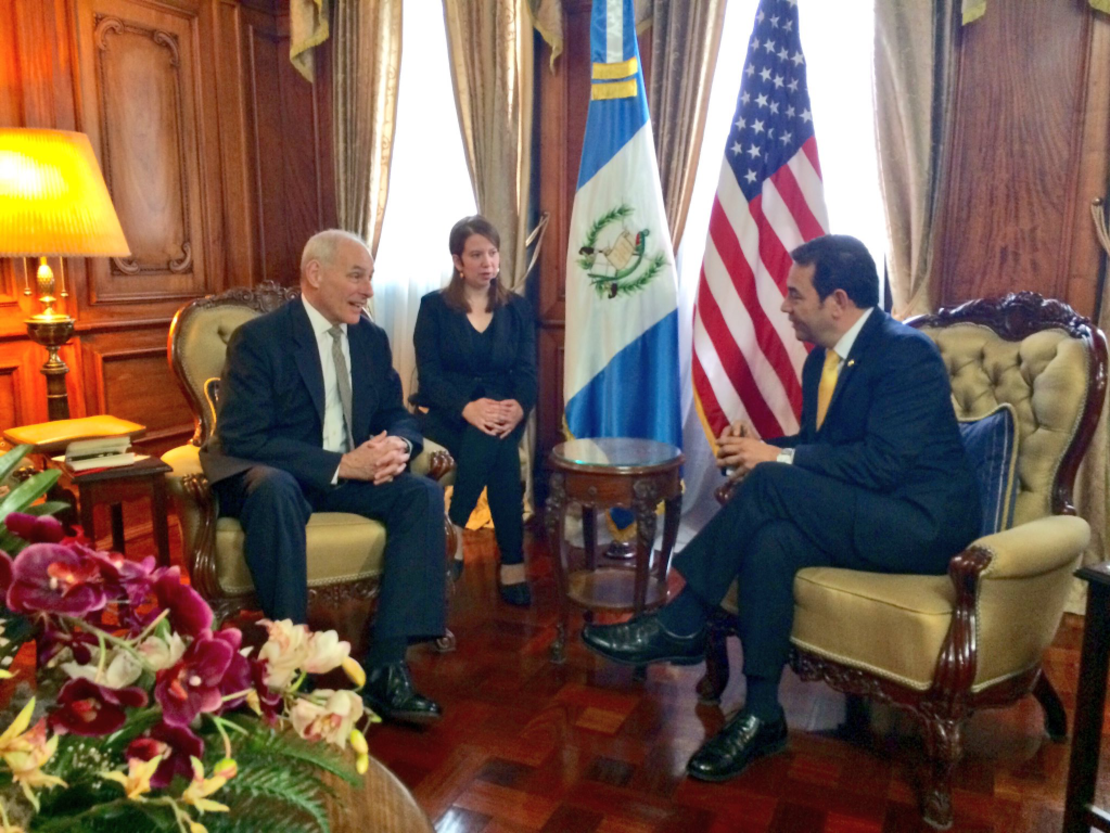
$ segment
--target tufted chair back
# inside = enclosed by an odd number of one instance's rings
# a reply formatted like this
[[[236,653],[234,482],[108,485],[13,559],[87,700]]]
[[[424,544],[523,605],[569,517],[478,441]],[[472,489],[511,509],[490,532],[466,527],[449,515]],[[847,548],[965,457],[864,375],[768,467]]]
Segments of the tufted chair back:
[[[228,341],[235,329],[247,320],[274,309],[300,293],[267,280],[254,289],[234,290],[194,301],[180,310],[175,317],[169,332],[168,344],[169,356],[177,378],[189,401],[194,415],[196,428],[191,443],[198,447],[211,435],[215,425],[215,402],[209,382],[222,374]]]
[[[953,405],[959,418],[980,418],[1004,401],[1015,408],[1019,436],[1014,526],[1051,514],[1075,514],[1071,501],[1072,482],[1094,426],[1088,424],[1098,405],[1087,398],[1104,387],[1094,377],[1104,371],[1094,352],[1098,348],[1089,325],[1066,306],[1031,293],[1021,293],[1000,301],[977,301],[907,322],[929,335],[937,343],[951,378]]]

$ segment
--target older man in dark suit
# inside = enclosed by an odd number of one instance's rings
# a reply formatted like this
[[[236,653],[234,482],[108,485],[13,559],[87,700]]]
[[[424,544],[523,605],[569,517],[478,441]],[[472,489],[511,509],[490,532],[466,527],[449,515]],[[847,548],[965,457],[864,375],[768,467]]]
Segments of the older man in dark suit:
[[[404,657],[409,642],[441,636],[445,626],[443,491],[430,480],[404,472],[411,454],[420,452],[423,442],[415,422],[403,407],[400,381],[393,368],[386,334],[365,316],[365,305],[372,296],[373,259],[361,239],[346,232],[331,229],[315,235],[305,246],[301,264],[301,297],[238,328],[230,340],[222,379],[216,434],[202,452],[201,463],[219,499],[221,514],[239,518],[245,533],[245,554],[263,610],[269,618],[306,621],[306,524],[313,511],[348,512],[383,521],[387,529],[384,575],[367,663],[368,680],[363,699],[384,718],[424,724],[440,717],[439,705],[416,692]]]
[[[676,558],[675,566],[687,581],[684,590],[658,613],[616,625],[587,627],[582,635],[589,648],[615,661],[636,665],[659,661],[693,664],[703,660],[707,615],[720,603],[732,581],[738,579],[740,632],[747,686],[746,706],[694,755],[686,769],[691,776],[715,782],[736,776],[752,759],[783,749],[788,734],[777,691],[782,670],[788,658],[793,611],[793,581],[796,571],[808,566],[832,566],[881,572],[941,574],[951,558],[978,534],[981,510],[974,474],[964,452],[950,398],[949,376],[934,344],[927,336],[892,319],[876,306],[878,281],[873,259],[858,239],[829,235],[795,248],[783,306],[799,339],[815,345],[803,368],[803,402],[799,434],[761,442],[746,423],[730,425],[719,439],[718,464],[741,479],[731,500]]]

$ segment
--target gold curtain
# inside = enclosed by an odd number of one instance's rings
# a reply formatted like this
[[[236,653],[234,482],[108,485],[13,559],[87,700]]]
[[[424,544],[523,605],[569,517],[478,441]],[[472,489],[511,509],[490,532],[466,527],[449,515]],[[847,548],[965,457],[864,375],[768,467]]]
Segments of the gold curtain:
[[[936,0],[930,4],[916,0],[889,0],[876,4],[874,70],[876,131],[878,147],[880,185],[886,210],[890,257],[888,265],[895,312],[899,317],[931,311],[929,280],[933,253],[933,243],[951,119],[950,108],[955,72],[956,0]]]
[[[314,63],[314,48],[329,38],[329,0],[290,0],[290,60],[301,75],[310,82],[315,80]]]
[[[336,0],[333,47],[333,121],[337,218],[340,227],[361,236],[376,254],[388,192],[390,164],[395,128],[402,41],[402,0]]]
[[[451,68],[461,133],[479,211],[492,221],[501,234],[501,271],[507,286],[520,290],[526,266],[524,255],[531,166],[533,87],[533,26],[528,9],[528,0],[443,0]]]
[[[710,90],[717,59],[726,4],[725,0],[647,0],[647,12],[652,31],[650,88],[648,98],[665,207],[674,249],[678,249],[686,221],[700,153]]]

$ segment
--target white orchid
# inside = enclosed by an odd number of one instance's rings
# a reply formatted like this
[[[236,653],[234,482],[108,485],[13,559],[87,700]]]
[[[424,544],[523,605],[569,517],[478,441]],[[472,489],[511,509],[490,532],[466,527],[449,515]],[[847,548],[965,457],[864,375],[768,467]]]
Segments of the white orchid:
[[[304,668],[309,652],[309,629],[303,624],[294,625],[290,619],[275,621],[263,619],[258,623],[267,628],[269,637],[258,654],[259,658],[266,661],[267,665],[265,684],[272,688],[282,690],[289,687],[298,670]]]
[[[335,630],[312,633],[308,641],[308,655],[303,666],[303,670],[312,674],[323,674],[331,671],[343,664],[350,654],[351,647],[349,642],[340,640]]]
[[[103,671],[97,663],[81,664],[74,662],[61,663],[61,667],[72,679],[83,678],[100,685],[115,689],[120,689],[133,685],[142,674],[143,666],[132,654],[122,650],[112,650],[107,653],[107,658]]]
[[[148,665],[156,672],[171,667],[180,661],[186,650],[186,646],[182,637],[175,632],[171,632],[166,638],[151,636],[146,639],[138,646],[138,650]]]
[[[289,717],[294,729],[302,738],[312,741],[323,741],[345,749],[355,724],[364,714],[363,700],[354,692],[347,690],[317,690],[310,699],[298,698],[290,710]]]

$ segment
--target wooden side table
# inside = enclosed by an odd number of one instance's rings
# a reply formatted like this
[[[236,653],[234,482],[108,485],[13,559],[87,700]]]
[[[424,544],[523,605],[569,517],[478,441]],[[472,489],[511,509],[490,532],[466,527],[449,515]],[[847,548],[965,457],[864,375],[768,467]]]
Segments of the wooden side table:
[[[550,650],[553,661],[563,662],[570,602],[585,608],[588,617],[592,611],[630,611],[636,614],[663,604],[667,597],[667,575],[677,535],[681,505],[680,468],[685,459],[680,449],[665,443],[631,438],[577,439],[557,445],[548,458],[552,471],[546,509],[547,531],[554,559],[560,608],[556,639]],[[637,524],[634,571],[621,567],[598,567],[596,559],[596,512],[616,507],[631,509]],[[567,562],[567,548],[564,532],[566,511],[571,502],[582,505],[585,552],[585,569],[570,571]],[[656,508],[661,500],[665,505],[662,549],[658,558],[654,558]]]
[[[72,487],[77,491],[81,524],[89,540],[96,540],[94,508],[100,504],[108,504],[110,511],[113,550],[124,554],[125,546],[122,501],[149,498],[151,503],[151,516],[159,566],[170,566],[167,497],[165,474],[172,468],[158,458],[147,458],[131,465],[79,473],[72,472],[62,463],[52,461],[52,465],[58,466],[63,472],[58,484],[64,488]]]
[[[1110,832],[1110,813],[1093,805],[1097,780],[1106,692],[1108,666],[1110,662],[1110,562],[1104,562],[1079,569],[1075,574],[1088,583],[1088,590],[1076,701],[1076,708],[1066,793],[1063,832],[1068,833],[1088,833],[1091,828]]]

